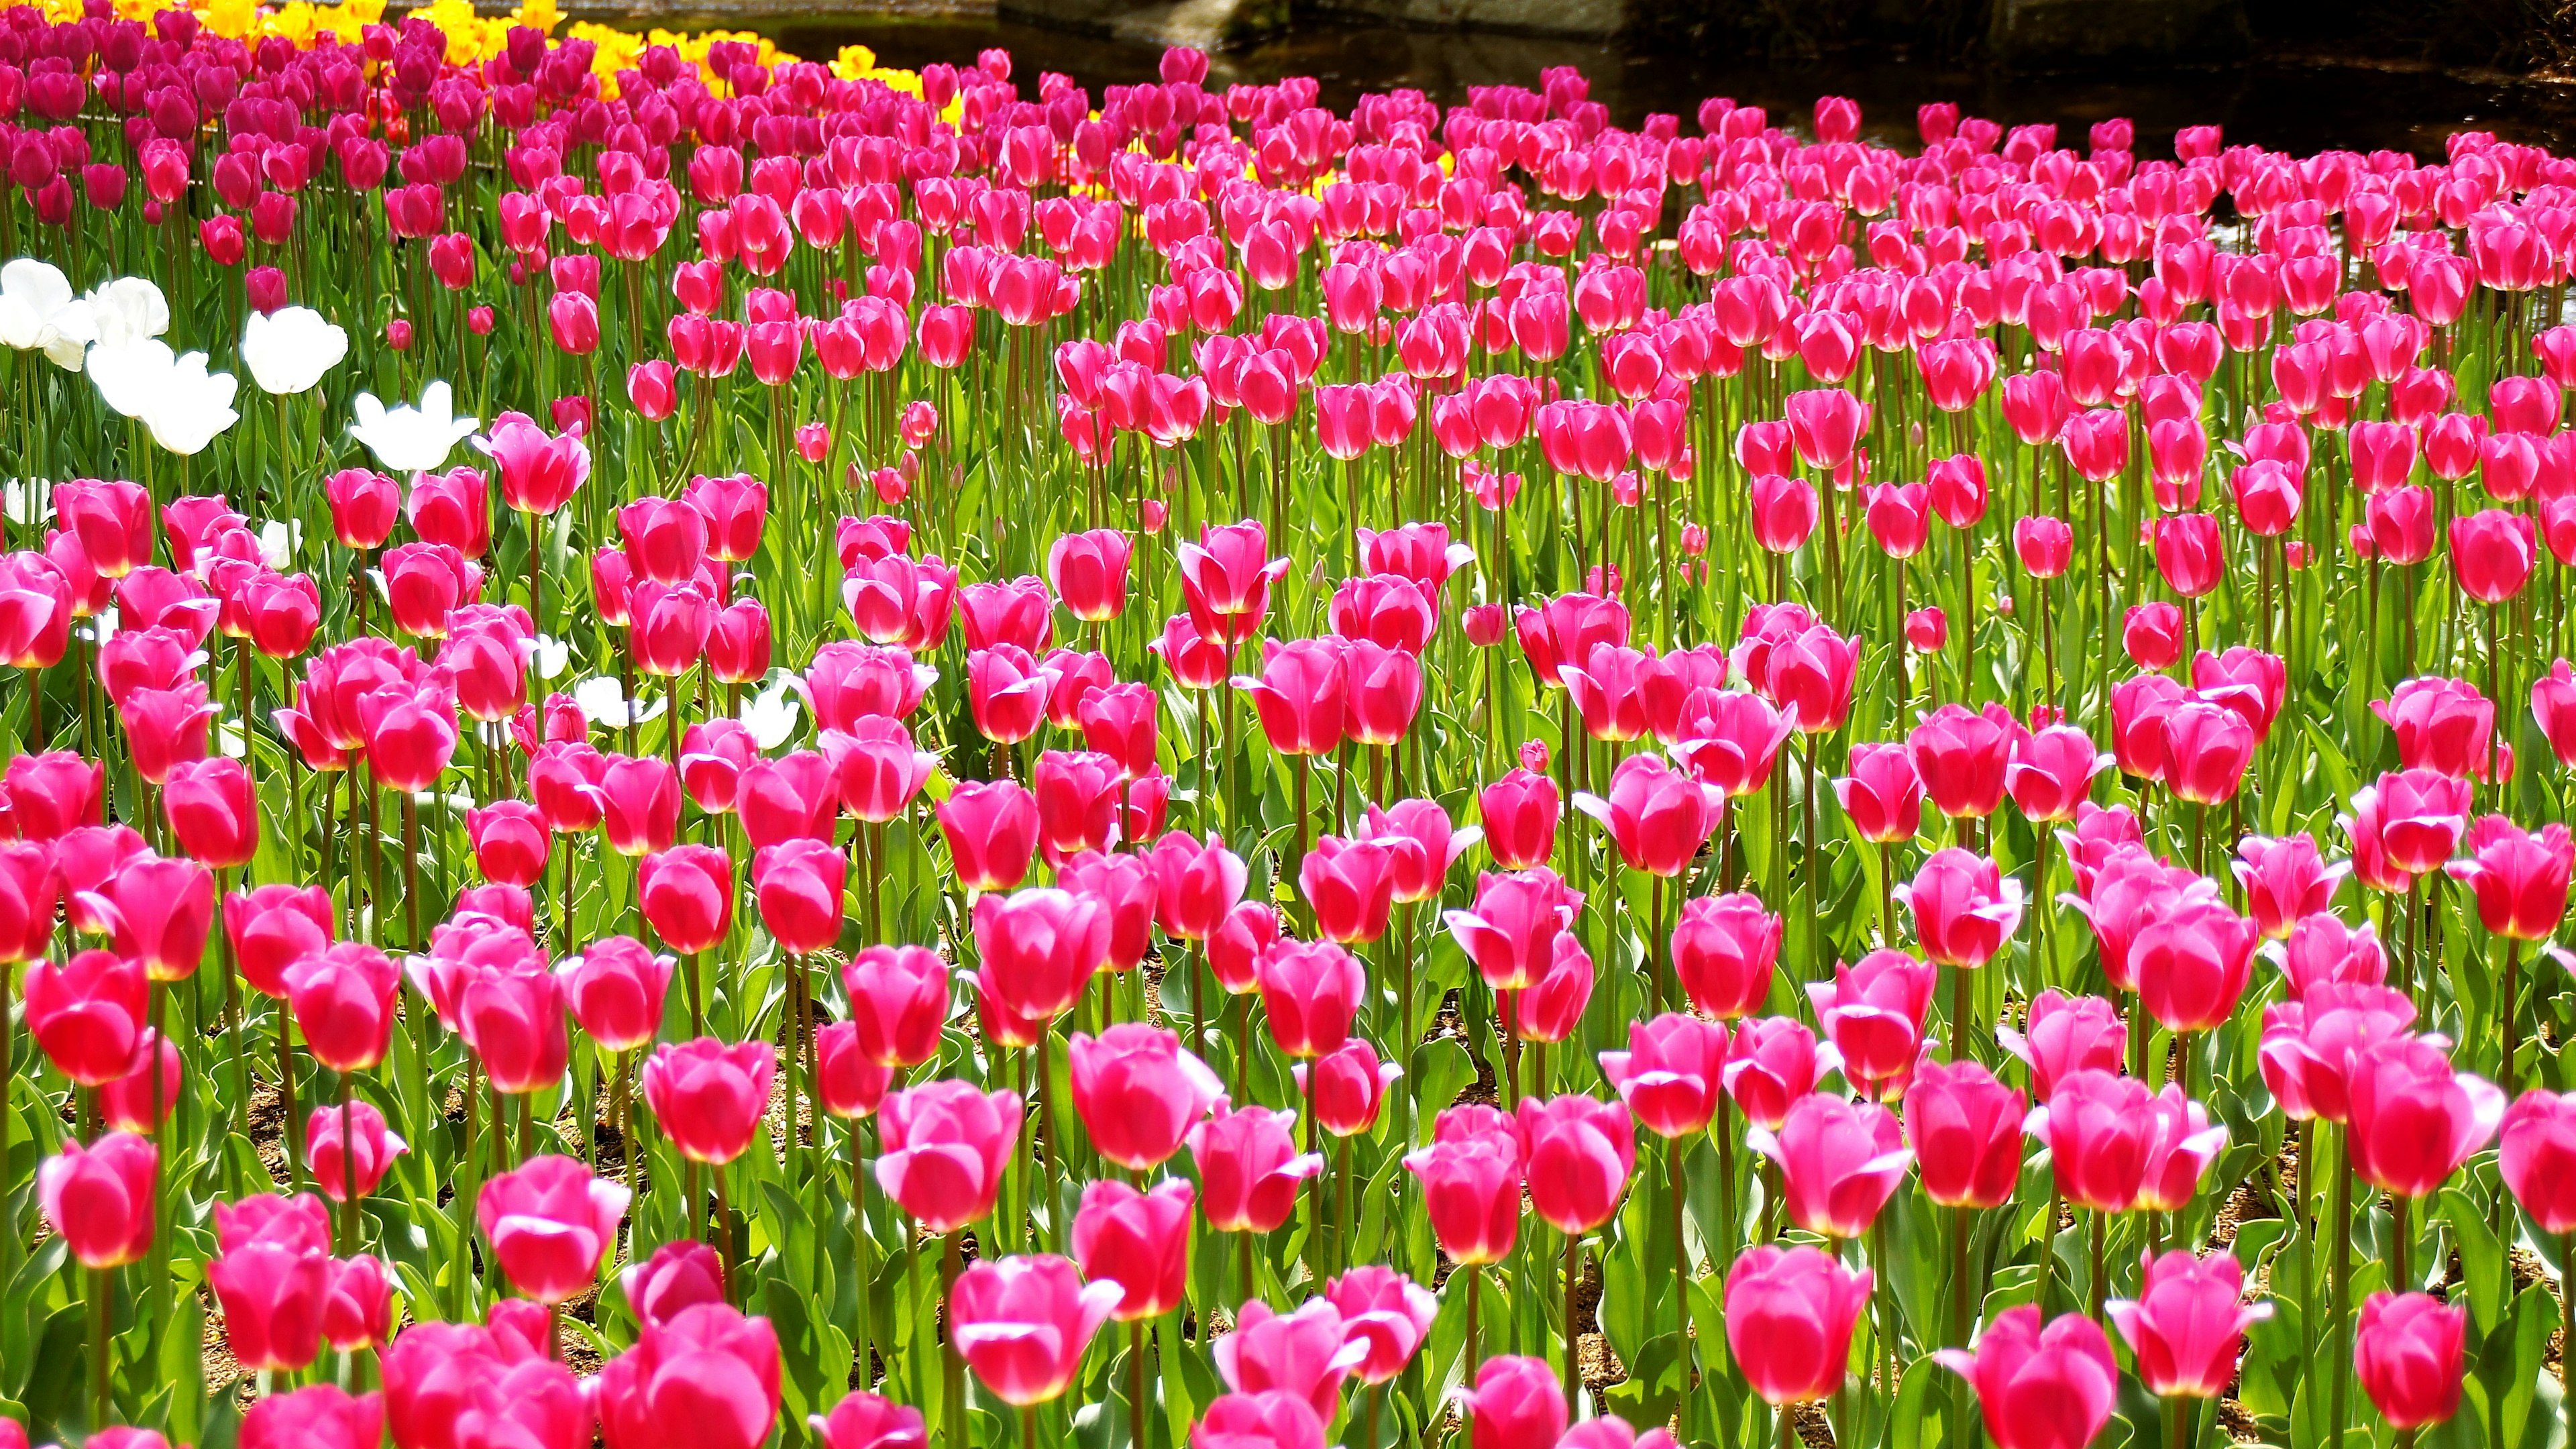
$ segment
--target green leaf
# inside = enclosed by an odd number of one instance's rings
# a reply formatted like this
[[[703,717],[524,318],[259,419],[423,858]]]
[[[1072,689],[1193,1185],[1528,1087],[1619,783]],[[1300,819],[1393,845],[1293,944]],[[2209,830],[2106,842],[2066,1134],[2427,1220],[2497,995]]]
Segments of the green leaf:
[[[2490,1226],[2484,1208],[2462,1188],[2446,1188],[2439,1194],[2434,1215],[2452,1229],[2468,1289],[2468,1298],[2474,1322],[2482,1333],[2493,1332],[2504,1320],[2510,1276],[2504,1248]]]

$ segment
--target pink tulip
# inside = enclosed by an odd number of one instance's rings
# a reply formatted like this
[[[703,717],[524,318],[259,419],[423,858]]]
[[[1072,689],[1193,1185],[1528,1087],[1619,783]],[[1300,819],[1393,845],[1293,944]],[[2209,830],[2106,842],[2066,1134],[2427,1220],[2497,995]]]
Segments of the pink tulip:
[[[1116,1282],[1085,1283],[1072,1261],[1050,1255],[977,1261],[960,1275],[950,1290],[947,1309],[957,1350],[987,1389],[1015,1407],[1041,1404],[1061,1395],[1070,1387],[1093,1335],[1118,1306],[1125,1291]]]
[[[1197,1197],[1187,1182],[1167,1180],[1144,1192],[1121,1182],[1103,1180],[1087,1185],[1074,1218],[1071,1239],[1075,1257],[1087,1280],[1117,1284],[1123,1293],[1111,1315],[1123,1323],[1152,1318],[1179,1308],[1187,1289],[1191,1215]]]
[[[1913,1160],[1894,1116],[1872,1102],[1855,1103],[1813,1094],[1793,1104],[1777,1131],[1756,1125],[1747,1132],[1748,1144],[1780,1165],[1789,1219],[1799,1226],[1832,1238],[1853,1239],[1863,1237]]]
[[[1141,1023],[1112,1025],[1098,1039],[1078,1032],[1071,1038],[1066,1052],[1072,1101],[1094,1147],[1111,1162],[1138,1171],[1159,1166],[1179,1149],[1190,1131],[1225,1093],[1221,1081],[1197,1058],[1184,1049],[1173,1032]]]
[[[2185,1249],[2145,1258],[2138,1298],[2107,1302],[2105,1310],[2135,1356],[2140,1379],[2149,1391],[2163,1397],[2208,1398],[2220,1396],[2235,1379],[2247,1327],[2270,1316],[2270,1303],[2240,1306],[2244,1274],[2237,1258],[2222,1252],[2201,1259]]]
[[[873,1169],[879,1186],[934,1235],[954,1232],[991,1214],[1003,1172],[1017,1147],[1022,1117],[1022,1100],[1009,1090],[987,1094],[964,1082],[944,1079],[888,1095],[880,1112],[881,1151]]]
[[[1987,1436],[2000,1449],[2082,1449],[2096,1441],[2111,1415],[2117,1396],[2119,1371],[2106,1334],[2098,1323],[2073,1312],[2042,1324],[2040,1308],[2025,1304],[2005,1310],[1979,1335],[1973,1355],[1960,1349],[1938,1350],[1933,1359],[1967,1378],[1976,1392]]]
[[[1285,1392],[1303,1399],[1322,1422],[1330,1423],[1338,1412],[1341,1386],[1348,1373],[1368,1356],[1367,1344],[1351,1335],[1336,1304],[1328,1296],[1308,1298],[1293,1314],[1280,1314],[1258,1300],[1245,1303],[1234,1330],[1215,1339],[1212,1351],[1218,1372],[1230,1389],[1245,1394]]]
[[[630,1194],[626,1187],[598,1179],[577,1159],[544,1154],[485,1183],[477,1200],[477,1221],[509,1281],[526,1295],[546,1304],[560,1304],[592,1284],[603,1255],[614,1246]]]
[[[1815,1248],[1761,1245],[1740,1255],[1726,1276],[1723,1296],[1728,1343],[1735,1362],[1756,1394],[1775,1407],[1825,1400],[1841,1388],[1847,1369],[1850,1339],[1859,1313],[1868,1301],[1873,1275],[1868,1269],[1854,1273]]]

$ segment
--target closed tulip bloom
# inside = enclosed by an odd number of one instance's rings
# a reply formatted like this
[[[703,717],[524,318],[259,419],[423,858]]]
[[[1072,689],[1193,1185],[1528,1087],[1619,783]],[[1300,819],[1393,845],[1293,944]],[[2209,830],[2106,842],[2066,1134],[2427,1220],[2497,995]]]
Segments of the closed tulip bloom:
[[[1160,838],[1146,858],[1153,869],[1156,887],[1155,922],[1166,934],[1178,940],[1205,941],[1213,935],[1241,898],[1248,876],[1246,866],[1213,833],[1203,842],[1175,831]]]
[[[1914,839],[1920,827],[1923,786],[1906,747],[1892,743],[1866,743],[1853,746],[1849,753],[1849,775],[1831,782],[1838,801],[1863,840],[1884,843]]]
[[[331,944],[335,909],[327,893],[319,886],[302,887],[279,884],[228,894],[224,901],[224,925],[236,964],[251,987],[273,998],[284,994],[283,973],[288,965]]]
[[[321,1328],[328,1287],[329,1259],[269,1242],[256,1242],[223,1252],[207,1262],[207,1278],[225,1315],[226,1333],[235,1356],[245,1367],[262,1372],[297,1372],[311,1364],[321,1348]]]
[[[1005,891],[1014,889],[1025,879],[1038,842],[1039,818],[1037,798],[1016,782],[1006,780],[962,784],[935,808],[935,817],[961,885],[969,891]]]
[[[978,955],[984,963],[976,978],[984,990],[1022,1019],[1050,1020],[1071,1006],[1109,957],[1110,910],[1093,897],[1048,887],[981,896],[975,903],[972,918]]]
[[[1869,1297],[1873,1275],[1868,1269],[1853,1273],[1814,1247],[1781,1248],[1767,1244],[1750,1249],[1736,1260],[1725,1278],[1723,1301],[1728,1342],[1735,1362],[1756,1394],[1775,1407],[1823,1400],[1838,1391],[1846,1374],[1852,1330]]]
[[[2486,778],[2491,771],[2497,706],[2473,686],[2458,680],[2425,675],[2398,683],[2387,700],[2372,702],[2372,710],[2388,727],[2397,744],[2401,769],[2427,768],[2455,776]]]
[[[843,922],[847,858],[831,844],[814,840],[792,840],[761,847],[755,854],[752,873],[755,895],[764,926],[784,950],[799,956],[817,952],[837,942]]]
[[[2515,1100],[2502,1118],[2498,1163],[2504,1180],[2523,1209],[2544,1232],[2558,1234],[2576,1232],[2576,1096],[2534,1088]]]
[[[1158,698],[1151,686],[1139,683],[1112,685],[1087,691],[1074,709],[1088,749],[1117,761],[1128,779],[1155,773],[1158,742]]]
[[[1794,1017],[1749,1017],[1736,1025],[1723,1074],[1725,1090],[1750,1123],[1777,1131],[1793,1104],[1811,1092],[1819,1073],[1838,1066],[1838,1054],[1829,1046],[1821,1050],[1814,1034]]]
[[[322,1342],[343,1353],[382,1347],[391,1338],[393,1326],[393,1279],[381,1260],[373,1255],[362,1254],[346,1259],[325,1259],[328,1283],[322,1317]]]
[[[529,1297],[548,1304],[562,1303],[592,1285],[602,1256],[613,1247],[630,1195],[627,1188],[598,1178],[578,1159],[542,1154],[484,1184],[477,1201],[477,1221],[510,1283]]]
[[[725,1303],[700,1303],[675,1313],[663,1324],[644,1327],[634,1348],[606,1362],[589,1388],[589,1400],[597,1405],[603,1438],[610,1449],[649,1449],[671,1437],[682,1437],[702,1449],[756,1449],[773,1435],[780,1399],[780,1356],[775,1332],[766,1318],[748,1318]]]
[[[1195,1190],[1188,1182],[1165,1180],[1146,1192],[1114,1179],[1088,1184],[1073,1220],[1072,1243],[1075,1258],[1087,1280],[1117,1284],[1123,1290],[1112,1315],[1122,1323],[1152,1318],[1179,1308],[1186,1294]]]
[[[967,663],[968,700],[976,732],[996,744],[1015,744],[1032,736],[1046,720],[1046,702],[1057,680],[1056,672],[1046,668],[1015,644],[1001,643],[971,651]]]
[[[2178,1033],[2214,1030],[2231,1016],[2248,983],[2253,955],[2262,938],[2256,923],[2218,904],[2204,902],[2157,916],[2132,941],[2128,957],[2143,1008],[2167,1029]]]
[[[889,1095],[880,1111],[881,1152],[874,1169],[879,1186],[932,1234],[947,1234],[990,1215],[1004,1173],[1017,1145],[1023,1112],[1021,1098],[1009,1090],[987,1094],[962,1081],[938,1080]]]
[[[1116,618],[1126,605],[1131,541],[1127,535],[1111,528],[1061,535],[1050,548],[1047,569],[1055,591],[1075,618],[1091,624]]]
[[[1514,1125],[1522,1140],[1522,1155],[1534,1212],[1561,1232],[1578,1235],[1600,1228],[1615,1213],[1635,1163],[1634,1123],[1625,1107],[1586,1096],[1564,1095],[1544,1101],[1525,1097],[1515,1114]]]
[[[2453,518],[2449,525],[2449,542],[2455,577],[2463,593],[2490,607],[2518,595],[2532,576],[2538,558],[2537,531],[2530,515],[2498,508]]]
[[[1723,1071],[1729,1045],[1725,1026],[1682,1013],[1668,1013],[1630,1026],[1628,1051],[1600,1053],[1601,1072],[1640,1124],[1661,1138],[1678,1139],[1707,1130],[1721,1101]]]
[[[1557,1444],[1567,1431],[1568,1409],[1553,1368],[1544,1358],[1504,1354],[1490,1357],[1477,1366],[1473,1388],[1461,1388],[1458,1399],[1470,1418],[1470,1449],[1536,1449]]]
[[[1998,1027],[1996,1039],[2028,1068],[2031,1095],[2043,1104],[2051,1099],[2057,1084],[2079,1069],[2116,1073],[2122,1064],[2127,1030],[2114,1004],[2095,996],[2068,997],[2052,988],[2034,998],[2026,1013],[2024,1030]]]
[[[829,1415],[808,1415],[809,1427],[825,1449],[928,1449],[928,1434],[920,1409],[898,1404],[872,1393],[856,1390],[836,1401]]]
[[[1545,865],[1552,856],[1561,812],[1561,798],[1554,780],[1526,769],[1516,769],[1484,787],[1479,797],[1478,815],[1484,831],[1484,841],[1499,870],[1522,871]]]
[[[712,1038],[701,1037],[685,1043],[667,1044],[658,1049],[641,1074],[644,1093],[664,1134],[687,1160],[722,1166],[746,1151],[761,1128],[777,1060],[768,1042],[747,1042],[729,1046]]]
[[[2089,796],[2093,780],[2114,762],[2112,755],[2099,751],[2088,734],[2072,725],[2054,725],[2016,738],[2012,757],[2005,770],[2005,785],[2018,810],[2035,825],[2070,820]]]
[[[1260,954],[1258,967],[1259,987],[1271,1035],[1281,1051],[1294,1058],[1311,1059],[1338,1049],[1348,1037],[1351,1022],[1367,992],[1365,972],[1358,959],[1334,942],[1279,941]]]
[[[862,948],[841,973],[848,1000],[848,1020],[857,1028],[860,1051],[869,1059],[887,1067],[920,1065],[935,1055],[950,1008],[950,970],[935,953],[921,946],[877,946]]]
[[[2129,607],[2122,619],[2122,648],[2134,665],[2144,669],[2159,670],[2171,667],[2180,657],[2184,642],[2184,621],[2180,609],[2170,603],[2158,601]]]
[[[373,1194],[394,1159],[409,1150],[403,1138],[389,1130],[381,1112],[370,1103],[352,1101],[346,1114],[345,1135],[343,1113],[338,1107],[319,1107],[312,1112],[303,1137],[307,1165],[317,1190],[336,1203]]]
[[[721,850],[705,845],[678,845],[647,856],[638,864],[636,880],[643,915],[667,948],[684,955],[706,951],[721,943],[731,930],[734,894],[731,857]]]
[[[122,860],[98,890],[75,893],[75,918],[82,909],[104,925],[118,954],[141,963],[150,979],[167,982],[183,980],[193,975],[202,960],[214,906],[213,876],[206,866],[194,860],[164,859],[144,854]]]
[[[659,1031],[665,997],[676,965],[672,957],[655,954],[634,938],[618,936],[595,941],[580,955],[566,959],[557,969],[570,1011],[585,1033],[606,1051],[623,1052],[652,1041]]]
[[[1747,1144],[1780,1165],[1788,1218],[1798,1226],[1826,1236],[1846,1240],[1862,1237],[1903,1178],[1913,1159],[1894,1116],[1879,1105],[1814,1094],[1793,1102],[1777,1131],[1757,1125],[1747,1130]]]
[[[537,963],[522,969],[490,969],[471,972],[457,1005],[457,1028],[482,1062],[493,1090],[513,1095],[547,1089],[561,1082],[569,1060],[561,984]]]
[[[0,777],[0,801],[4,799],[17,836],[24,840],[50,842],[79,827],[100,825],[104,793],[104,766],[69,752],[22,753],[10,759]]]
[[[28,1030],[49,1061],[79,1086],[101,1087],[133,1072],[147,1036],[148,981],[140,965],[104,949],[81,952],[61,967],[39,960],[29,966],[24,977],[24,1009]]]
[[[2286,939],[2299,920],[2328,910],[2341,879],[2350,871],[2347,863],[2325,864],[2313,837],[2303,832],[2278,839],[2246,836],[2230,866],[2244,892],[2249,914],[2266,939]]]
[[[1345,943],[1376,941],[1388,928],[1394,885],[1393,853],[1375,841],[1325,836],[1318,839],[1300,863],[1299,885],[1313,912],[1319,932],[1326,940]]]
[[[1385,847],[1390,853],[1391,898],[1407,905],[1437,898],[1444,889],[1452,863],[1483,836],[1480,827],[1456,828],[1438,801],[1419,798],[1399,801],[1383,808],[1371,806],[1365,817],[1368,838]]]
[[[1337,1137],[1351,1137],[1374,1129],[1387,1091],[1403,1072],[1395,1061],[1379,1061],[1374,1048],[1364,1039],[1352,1037],[1341,1046],[1309,1063],[1294,1063],[1291,1068],[1301,1095],[1307,1099],[1320,1127]]]
[[[1445,918],[1451,933],[1474,962],[1486,983],[1497,991],[1517,991],[1535,985],[1552,967],[1558,943],[1579,915],[1583,899],[1551,871],[1541,868],[1510,874],[1480,876],[1474,904],[1468,910],[1447,912]]]
[[[1670,939],[1673,963],[1683,990],[1695,1007],[1724,1021],[1752,1015],[1769,998],[1784,932],[1781,920],[1748,891],[1723,895],[1694,897],[1684,903]]]
[[[830,843],[834,833],[840,800],[832,763],[820,751],[798,751],[776,759],[748,759],[737,777],[731,806],[742,822],[745,838],[757,849],[796,840]],[[690,767],[690,757],[683,756],[684,782]]]
[[[1904,1100],[1904,1125],[1927,1196],[1937,1205],[1993,1208],[2009,1200],[2019,1176],[2025,1100],[2021,1092],[2004,1087],[1982,1064],[1970,1061],[1949,1064],[1925,1062],[1917,1071]]]
[[[384,1395],[377,1393],[351,1394],[335,1385],[323,1384],[278,1394],[261,1400],[243,1414],[237,1440],[243,1449],[369,1449],[382,1441],[385,1416]]]
[[[535,807],[523,801],[507,800],[466,811],[468,838],[479,868],[486,880],[529,887],[541,880],[549,858],[551,837]]]
[[[1905,747],[1927,794],[1942,813],[1953,818],[1981,818],[1992,813],[2004,796],[2007,768],[2016,753],[2024,733],[2000,705],[1988,705],[1982,714],[1952,703],[1936,709],[1909,733]]]
[[[2018,925],[2024,909],[2020,881],[2002,875],[1995,861],[1954,846],[1933,852],[1909,884],[1897,888],[1896,894],[1911,912],[1924,955],[1934,963],[1970,969],[1983,966],[2002,950]]]
[[[1158,1166],[1179,1150],[1189,1131],[1224,1094],[1222,1083],[1204,1063],[1183,1048],[1174,1032],[1140,1023],[1112,1025],[1098,1038],[1077,1032],[1070,1040],[1067,1053],[1071,1098],[1094,1146],[1106,1159],[1138,1171]]]
[[[918,748],[910,730],[902,721],[881,716],[852,721],[850,730],[826,730],[822,748],[832,766],[842,808],[863,822],[881,824],[897,818],[909,807],[936,768],[937,758]]]
[[[1073,1262],[1051,1255],[978,1261],[960,1275],[950,1290],[947,1309],[958,1352],[988,1390],[1011,1405],[1026,1406],[1051,1401],[1069,1388],[1091,1339],[1120,1303],[1125,1291],[1116,1282],[1085,1283]]]
[[[1346,729],[1348,682],[1344,662],[1345,642],[1337,639],[1305,639],[1272,646],[1260,677],[1237,676],[1233,686],[1251,697],[1261,726],[1273,749],[1289,756],[1326,754],[1342,745]]]
[[[2050,1149],[2059,1193],[2079,1207],[2108,1212],[2127,1211],[2138,1194],[2151,1142],[2146,1119],[2151,1095],[2143,1082],[2101,1070],[2081,1069],[2063,1076],[2026,1124],[2032,1136]]]
[[[37,1167],[36,1186],[40,1206],[46,1220],[77,1263],[89,1269],[109,1269],[141,1260],[153,1243],[158,1151],[150,1138],[121,1132],[107,1134],[88,1146],[67,1139],[58,1155],[44,1159]]]
[[[2242,1305],[2243,1267],[2231,1253],[2217,1253],[2203,1259],[2184,1249],[2142,1259],[2143,1278],[2136,1298],[2107,1302],[2106,1312],[2135,1356],[2140,1380],[2149,1391],[2164,1397],[2215,1398],[2234,1380],[2247,1327],[2271,1315],[2270,1303]]]
[[[1294,1135],[1295,1112],[1261,1109],[1229,1110],[1221,1101],[1211,1115],[1192,1129],[1187,1139],[1199,1177],[1203,1215],[1212,1231],[1274,1232],[1293,1213],[1298,1185],[1324,1171],[1321,1154],[1297,1154]]]
[[[1088,752],[1047,751],[1040,756],[1034,775],[1039,847],[1052,866],[1086,851],[1106,851],[1114,847],[1120,837],[1119,803],[1125,772],[1112,756]]]
[[[1635,755],[1622,760],[1614,772],[1607,798],[1578,791],[1574,805],[1607,828],[1623,862],[1633,868],[1664,877],[1678,876],[1692,861],[1718,825],[1724,802],[1722,792],[1698,782],[1655,756]]]
[[[2503,815],[2489,814],[2473,822],[2463,843],[2468,858],[2450,862],[2446,873],[2469,884],[2476,899],[2482,925],[2489,933],[2525,943],[2549,939],[2567,912],[2572,868],[2576,870],[2576,847],[2566,826],[2552,822],[2527,833]]]
[[[247,865],[257,850],[260,836],[259,813],[248,769],[240,760],[220,757],[174,765],[161,789],[164,815],[183,852],[207,867],[224,871]]]
[[[723,1269],[721,1256],[710,1244],[683,1240],[663,1243],[646,1261],[630,1265],[620,1274],[620,1288],[640,1323],[663,1327],[684,1310],[698,1304],[723,1301]]]
[[[2456,1071],[2441,1048],[2422,1038],[2400,1037],[2369,1047],[2355,1064],[2347,1084],[2350,1095],[2349,1149],[2354,1170],[2366,1181],[2398,1196],[2428,1197],[2495,1134],[2507,1106],[2502,1090],[2480,1078]]]
[[[1367,1354],[1366,1346],[1351,1337],[1336,1304],[1324,1296],[1308,1298],[1293,1314],[1280,1314],[1258,1299],[1245,1303],[1234,1330],[1217,1338],[1211,1348],[1216,1367],[1228,1387],[1240,1393],[1288,1393],[1302,1399],[1319,1419],[1328,1423],[1338,1413],[1341,1387],[1350,1370]]]
[[[1954,1348],[1936,1351],[1934,1360],[1967,1378],[1976,1392],[1987,1437],[2000,1449],[2088,1449],[2108,1423],[2117,1397],[2119,1371],[2107,1336],[2100,1324],[2076,1312],[2043,1323],[2038,1307],[2025,1305],[2005,1309],[1977,1338],[1974,1355]]]
[[[1846,1076],[1856,1086],[1887,1101],[1899,1096],[1920,1051],[1937,969],[1900,951],[1880,950],[1869,953],[1856,963],[1837,963],[1834,981],[1809,983],[1807,989],[1827,1038],[1834,1043]]]
[[[285,973],[286,1001],[314,1059],[337,1072],[368,1070],[382,1062],[389,1048],[402,972],[381,950],[356,942],[342,942],[292,964]]]
[[[874,1116],[893,1083],[893,1070],[862,1055],[855,1025],[843,1020],[823,1026],[816,1032],[815,1094],[825,1112],[847,1120]]]
[[[2400,893],[2409,888],[2409,879],[2447,863],[2467,827],[2473,793],[2469,782],[2427,770],[2390,772],[2354,796],[2350,815],[2339,818],[2354,846],[2354,869],[2366,884]]]
[[[2379,1292],[2364,1300],[2354,1343],[2355,1373],[2363,1389],[2390,1427],[2408,1432],[2447,1420],[2458,1410],[2465,1373],[2466,1308],[2447,1305],[2427,1294]]]

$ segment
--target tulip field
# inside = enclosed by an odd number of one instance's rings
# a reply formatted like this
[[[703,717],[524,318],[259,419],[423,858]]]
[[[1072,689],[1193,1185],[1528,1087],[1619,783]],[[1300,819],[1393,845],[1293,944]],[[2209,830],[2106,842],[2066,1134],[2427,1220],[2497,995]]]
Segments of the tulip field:
[[[2569,905],[2576,770],[2575,158],[2463,133],[2441,155],[2272,152],[2202,128],[2004,126],[1932,103],[1901,145],[1866,141],[1849,99],[1784,118],[1722,98],[1623,128],[1572,70],[1442,104],[1403,89],[1327,110],[1311,77],[1211,90],[1197,51],[1098,94],[999,52],[903,72],[856,46],[817,63],[747,34],[630,34],[524,8],[43,0],[0,24],[0,1449],[756,1449],[1765,1449],[2575,1447],[2576,1094]]]

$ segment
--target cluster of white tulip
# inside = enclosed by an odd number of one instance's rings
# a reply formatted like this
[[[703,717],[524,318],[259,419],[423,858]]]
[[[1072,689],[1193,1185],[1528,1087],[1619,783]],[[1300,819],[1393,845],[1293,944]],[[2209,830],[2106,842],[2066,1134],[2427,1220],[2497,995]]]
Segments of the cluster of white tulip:
[[[66,372],[86,373],[111,411],[142,424],[159,447],[178,456],[194,455],[236,422],[237,377],[211,370],[206,352],[177,353],[165,340],[172,316],[159,286],[141,277],[119,277],[81,296],[59,268],[35,258],[18,258],[0,267],[0,343],[19,351],[39,351]],[[309,392],[349,355],[349,334],[312,308],[291,305],[269,313],[251,312],[236,350],[238,363],[262,392],[281,399]],[[391,471],[407,473],[437,468],[480,423],[455,413],[449,383],[433,380],[418,403],[388,408],[369,392],[356,395],[349,433]]]

